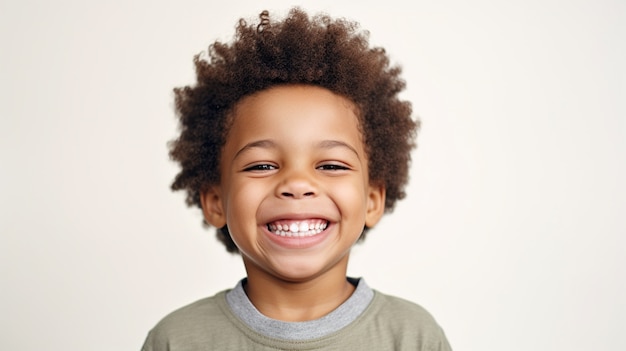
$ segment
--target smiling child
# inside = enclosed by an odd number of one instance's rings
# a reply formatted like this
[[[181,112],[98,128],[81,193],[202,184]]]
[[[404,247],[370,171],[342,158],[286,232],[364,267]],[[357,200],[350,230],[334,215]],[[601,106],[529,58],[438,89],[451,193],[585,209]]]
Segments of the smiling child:
[[[174,90],[182,129],[179,138],[171,144],[171,155],[182,167],[171,188],[186,191],[188,204],[202,209],[206,223],[218,229],[218,236],[230,252],[240,253],[248,276],[233,288],[189,305],[169,314],[152,329],[144,343],[143,351],[214,350],[451,350],[444,334],[430,314],[416,304],[372,290],[364,280],[346,277],[350,249],[403,197],[418,121],[411,119],[411,105],[397,97],[404,87],[399,68],[391,67],[383,49],[369,47],[367,35],[357,31],[357,24],[320,15],[311,18],[300,9],[293,9],[284,20],[275,22],[263,11],[258,25],[250,25],[241,19],[234,42],[212,44],[207,61],[196,57],[197,84]]]

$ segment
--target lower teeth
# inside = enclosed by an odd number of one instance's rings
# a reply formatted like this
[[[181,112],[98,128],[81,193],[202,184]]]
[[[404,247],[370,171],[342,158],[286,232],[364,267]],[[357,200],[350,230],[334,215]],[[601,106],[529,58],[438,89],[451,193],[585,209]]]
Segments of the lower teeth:
[[[322,232],[322,229],[318,229],[316,230],[312,230],[305,232],[299,232],[281,231],[283,230],[273,232],[274,234],[285,237],[305,237],[312,236],[318,234]]]
[[[308,231],[302,232],[294,232],[287,230],[288,231],[282,230],[273,230],[268,226],[268,230],[274,234],[283,237],[307,237],[315,235],[320,233],[326,229],[327,225],[325,225],[322,227],[318,229],[312,229]]]

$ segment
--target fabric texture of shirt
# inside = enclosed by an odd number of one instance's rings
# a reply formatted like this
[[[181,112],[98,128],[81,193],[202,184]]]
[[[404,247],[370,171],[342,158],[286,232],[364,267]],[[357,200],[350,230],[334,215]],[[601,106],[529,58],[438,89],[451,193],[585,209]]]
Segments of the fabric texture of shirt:
[[[150,332],[143,346],[143,351],[259,350],[419,350],[446,351],[451,349],[443,331],[430,314],[417,304],[370,289],[364,279],[350,281],[357,286],[351,297],[331,313],[317,320],[301,322],[285,322],[269,318],[261,314],[248,299],[243,289],[243,280],[233,289],[220,292],[214,296],[200,300],[171,313],[159,322]]]

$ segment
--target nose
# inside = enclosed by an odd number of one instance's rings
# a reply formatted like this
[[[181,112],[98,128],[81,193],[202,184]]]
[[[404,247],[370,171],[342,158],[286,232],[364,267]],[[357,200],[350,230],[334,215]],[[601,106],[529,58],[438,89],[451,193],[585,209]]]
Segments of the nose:
[[[278,197],[285,198],[299,199],[313,197],[317,195],[318,191],[318,187],[312,175],[305,171],[289,170],[291,171],[286,172],[277,187],[276,192]]]

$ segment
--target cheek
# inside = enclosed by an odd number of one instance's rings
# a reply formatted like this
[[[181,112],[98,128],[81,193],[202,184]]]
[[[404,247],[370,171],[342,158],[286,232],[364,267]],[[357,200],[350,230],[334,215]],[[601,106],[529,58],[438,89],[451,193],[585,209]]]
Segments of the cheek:
[[[366,195],[363,185],[355,182],[348,184],[343,184],[332,189],[331,193],[343,216],[356,217],[364,217],[367,203],[365,193]]]
[[[256,213],[268,189],[255,182],[237,182],[236,180],[230,184],[230,189],[225,206],[227,213],[227,220],[229,227],[238,226],[251,221],[256,222]]]

